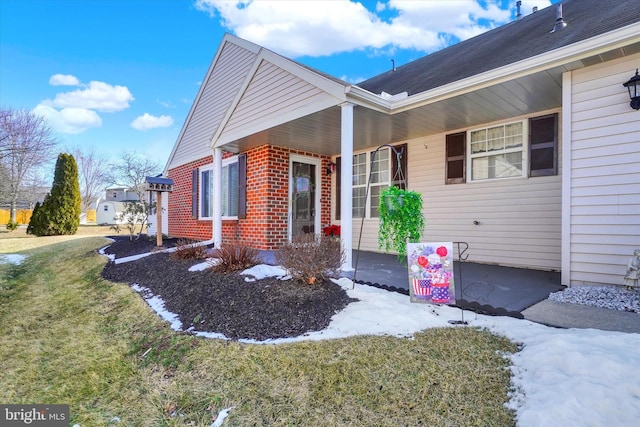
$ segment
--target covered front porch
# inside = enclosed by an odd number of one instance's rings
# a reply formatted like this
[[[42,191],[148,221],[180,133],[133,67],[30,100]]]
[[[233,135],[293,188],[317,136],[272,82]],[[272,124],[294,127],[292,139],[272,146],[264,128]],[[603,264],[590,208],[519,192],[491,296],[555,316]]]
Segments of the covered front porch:
[[[353,171],[362,164],[354,164],[354,154],[365,156],[362,166],[368,171],[369,158],[367,153],[385,144],[406,144],[413,141],[403,157],[405,162],[411,155],[415,175],[407,178],[408,188],[415,189],[426,182],[423,172],[429,168],[425,164],[437,158],[439,162],[434,169],[443,175],[439,183],[444,182],[444,133],[517,117],[522,121],[528,114],[558,108],[561,104],[561,88],[558,84],[564,69],[557,67],[550,71],[515,72],[511,70],[505,75],[488,76],[482,85],[470,78],[453,81],[444,88],[422,87],[388,93],[373,87],[363,88],[315,71],[258,46],[232,36],[226,36],[212,66],[212,73],[239,64],[224,61],[226,47],[246,52],[247,61],[225,114],[221,117],[207,142],[213,158],[213,177],[212,240],[218,244],[223,241],[223,210],[220,198],[223,192],[221,174],[224,157],[230,153],[242,154],[268,146],[322,159],[321,171],[329,162],[340,165],[340,177],[332,177],[329,200],[321,207],[316,206],[315,213],[327,204],[331,220],[299,227],[292,215],[297,192],[293,185],[294,173],[288,173],[288,239],[295,231],[304,227],[316,230],[330,224],[341,225],[341,239],[347,253],[343,268],[346,273],[355,268],[352,249],[356,249],[354,221],[361,214],[366,220],[364,248],[374,250],[371,230],[377,225],[373,195],[354,197],[354,182],[360,179]],[[458,224],[441,225],[436,231],[452,239],[461,238],[448,231],[464,232]],[[438,135],[439,140],[428,144],[414,140]],[[211,92],[217,86],[222,91],[222,81],[211,81]],[[487,258],[498,259],[501,255],[487,250]],[[307,163],[311,160],[289,158],[291,162]],[[301,211],[310,211],[314,208],[302,206]],[[397,80],[403,86],[406,82],[401,77]],[[539,96],[528,96],[534,92]]]

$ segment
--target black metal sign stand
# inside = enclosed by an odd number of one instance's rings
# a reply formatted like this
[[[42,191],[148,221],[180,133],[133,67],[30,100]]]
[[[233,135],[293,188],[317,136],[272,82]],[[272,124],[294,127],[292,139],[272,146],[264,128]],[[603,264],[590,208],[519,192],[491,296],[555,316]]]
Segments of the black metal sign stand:
[[[463,285],[462,278],[462,268],[461,263],[465,262],[468,258],[467,250],[469,249],[469,244],[466,242],[452,242],[457,246],[458,254],[458,268],[457,279],[460,284],[460,292],[462,296]],[[464,320],[464,309],[460,306],[461,314],[461,320],[449,320],[448,323],[455,325],[468,325],[468,322]]]

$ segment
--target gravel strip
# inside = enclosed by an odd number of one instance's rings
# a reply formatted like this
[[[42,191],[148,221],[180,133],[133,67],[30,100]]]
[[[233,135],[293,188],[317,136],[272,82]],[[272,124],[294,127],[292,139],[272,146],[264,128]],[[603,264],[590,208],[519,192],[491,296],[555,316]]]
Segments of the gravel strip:
[[[640,292],[637,290],[631,290],[621,287],[613,287],[599,286],[597,287],[587,286],[568,288],[562,291],[553,293],[549,295],[549,300],[560,302],[579,304],[598,307],[629,312],[640,313]]]

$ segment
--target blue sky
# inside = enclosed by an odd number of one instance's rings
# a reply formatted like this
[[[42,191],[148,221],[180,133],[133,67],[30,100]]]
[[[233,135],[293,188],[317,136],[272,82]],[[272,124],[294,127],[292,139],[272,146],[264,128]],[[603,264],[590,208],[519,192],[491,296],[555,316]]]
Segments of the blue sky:
[[[353,84],[388,70],[393,58],[397,66],[515,19],[515,0],[304,1],[126,0],[0,0],[0,103],[2,107],[24,108],[45,116],[54,129],[62,148],[91,146],[99,154],[114,160],[121,152],[133,152],[148,156],[164,166],[224,33],[229,32]],[[559,0],[522,0],[521,13],[527,16],[535,5],[540,9]]]

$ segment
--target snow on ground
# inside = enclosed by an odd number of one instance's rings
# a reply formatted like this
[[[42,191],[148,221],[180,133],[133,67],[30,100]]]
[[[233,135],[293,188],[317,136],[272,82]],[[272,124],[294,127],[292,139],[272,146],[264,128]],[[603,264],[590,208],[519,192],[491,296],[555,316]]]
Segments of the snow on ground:
[[[189,268],[188,271],[193,272],[199,271],[203,271],[211,267],[217,263],[219,259],[213,258],[207,258],[205,261],[194,265]]]
[[[10,264],[19,265],[27,258],[25,255],[17,254],[0,254],[0,264]]]

